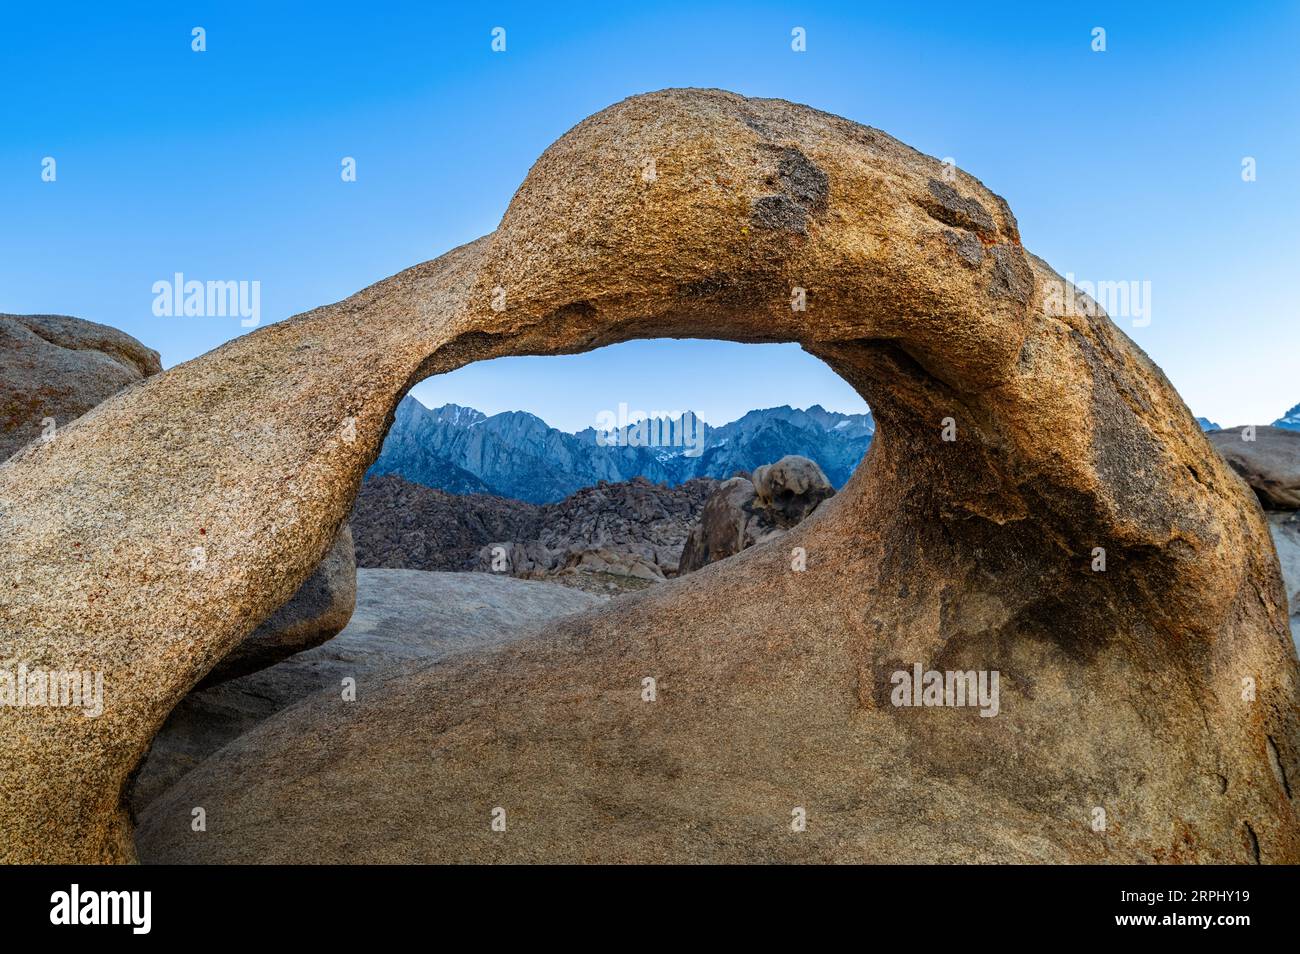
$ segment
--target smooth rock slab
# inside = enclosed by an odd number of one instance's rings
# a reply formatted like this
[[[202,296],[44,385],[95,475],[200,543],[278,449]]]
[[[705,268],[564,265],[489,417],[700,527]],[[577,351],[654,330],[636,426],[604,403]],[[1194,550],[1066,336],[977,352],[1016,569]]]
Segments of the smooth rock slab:
[[[136,817],[176,780],[224,746],[268,718],[300,700],[319,693],[340,700],[343,678],[355,678],[358,698],[363,702],[370,689],[369,677],[396,666],[433,662],[459,653],[501,645],[527,635],[544,622],[600,604],[605,600],[571,588],[498,575],[362,568],[357,571],[356,609],[345,629],[328,642],[291,657],[271,667],[189,694],[168,718],[134,782],[129,801]],[[142,861],[162,861],[150,852],[147,841],[137,840]]]

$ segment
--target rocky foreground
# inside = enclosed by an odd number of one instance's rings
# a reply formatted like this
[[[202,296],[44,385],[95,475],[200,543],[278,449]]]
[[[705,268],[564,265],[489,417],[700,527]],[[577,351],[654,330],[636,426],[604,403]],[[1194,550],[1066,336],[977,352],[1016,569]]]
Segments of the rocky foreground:
[[[368,479],[361,488],[351,519],[359,566],[435,570],[502,572],[526,579],[548,579],[587,589],[618,591],[638,588],[676,575],[683,547],[717,481],[696,478],[674,488],[640,479],[585,488],[555,504],[536,505],[489,495],[452,495],[391,476]]]
[[[11,657],[105,675],[102,717],[47,706],[12,710],[0,724],[0,860],[123,861],[135,856],[127,785],[168,711],[309,579],[334,542],[410,382],[498,355],[569,353],[633,338],[699,336],[800,343],[861,391],[880,428],[849,484],[787,533],[696,571],[547,624],[537,635],[404,673],[371,689],[342,718],[333,698],[309,696],[187,773],[147,810],[145,842],[171,857],[322,861],[663,861],[1300,862],[1300,675],[1270,529],[1250,488],[1214,450],[1161,371],[1098,310],[1062,291],[1062,278],[1023,248],[1011,209],[979,182],[868,127],[781,101],[686,89],[631,98],[579,124],[539,158],[493,234],[312,313],[268,326],[134,386],[0,466],[6,537],[0,552],[0,643]],[[912,668],[1000,675],[999,705],[904,704],[894,690]],[[209,830],[195,838],[193,807],[204,806]],[[806,291],[806,310],[791,309],[791,287]]]
[[[305,699],[317,695],[338,701],[340,718],[347,715],[344,680],[353,680],[354,698],[363,701],[382,681],[414,667],[435,663],[459,653],[495,647],[530,635],[544,622],[600,604],[601,598],[563,587],[497,576],[362,568],[356,574],[356,609],[345,629],[329,641],[262,670],[190,693],[170,715],[133,780],[127,799],[133,816],[139,818],[150,804],[182,776],[261,723]],[[147,837],[139,841],[142,861],[166,861],[167,857],[153,854]]]

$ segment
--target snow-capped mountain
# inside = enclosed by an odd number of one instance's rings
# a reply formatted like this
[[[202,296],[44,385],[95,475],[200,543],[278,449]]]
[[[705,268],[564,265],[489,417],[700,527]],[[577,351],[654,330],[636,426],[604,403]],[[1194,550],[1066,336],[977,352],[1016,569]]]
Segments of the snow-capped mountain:
[[[453,404],[430,410],[409,395],[400,403],[380,456],[367,475],[397,474],[407,480],[453,493],[490,493],[536,503],[554,502],[598,481],[621,482],[640,476],[657,483],[676,485],[698,476],[724,478],[795,453],[816,460],[836,487],[842,486],[866,451],[875,429],[870,414],[841,414],[816,406],[803,410],[786,406],[750,412],[738,420],[714,429],[689,413],[679,420],[642,430],[635,425],[606,432],[591,427],[572,435],[552,427],[532,414],[516,410],[491,416]]]
[[[1290,430],[1300,430],[1300,403],[1285,413],[1284,416],[1274,421],[1272,426]]]

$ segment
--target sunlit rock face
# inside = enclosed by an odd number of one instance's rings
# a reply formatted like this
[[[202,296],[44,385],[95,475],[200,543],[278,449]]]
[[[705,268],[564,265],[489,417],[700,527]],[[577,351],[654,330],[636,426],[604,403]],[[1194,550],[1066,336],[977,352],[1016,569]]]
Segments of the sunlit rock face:
[[[120,390],[161,371],[160,355],[119,329],[74,317],[59,315],[0,315],[0,462],[34,440],[51,440],[61,428]]]
[[[50,668],[104,672],[103,716],[46,706],[5,709],[0,727],[0,852],[6,860],[95,861],[132,856],[122,787],[166,713],[214,664],[299,587],[330,547],[402,397],[418,379],[497,355],[570,353],[633,338],[684,336],[799,343],[859,389],[879,426],[869,454],[844,489],[786,535],[682,578],[615,600],[494,653],[358,685],[355,703],[333,693],[304,702],[233,743],[217,772],[198,768],[149,807],[138,837],[158,860],[873,861],[1300,861],[1298,676],[1281,580],[1262,513],[1160,372],[1104,315],[1057,308],[1060,277],[1023,249],[1009,207],[976,180],[867,127],[802,106],[714,91],[668,91],[632,98],[585,120],[542,154],[493,234],[316,311],[256,331],[127,392],[0,468],[6,539],[0,554],[0,655]],[[959,672],[999,691],[996,708],[936,698],[927,675]],[[927,676],[906,705],[899,694],[916,667]],[[195,838],[190,809],[204,805],[208,832]]]

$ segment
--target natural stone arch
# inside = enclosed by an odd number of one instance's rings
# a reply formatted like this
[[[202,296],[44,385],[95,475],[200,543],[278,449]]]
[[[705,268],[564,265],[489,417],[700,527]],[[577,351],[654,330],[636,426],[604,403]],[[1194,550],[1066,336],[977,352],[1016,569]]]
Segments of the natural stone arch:
[[[564,817],[573,780],[544,770],[553,751],[572,760],[596,742],[586,732],[620,732],[644,746],[580,766],[585,800],[617,799],[631,772],[649,773],[667,803],[664,825],[645,815],[606,842],[568,843],[553,830],[485,848],[478,831],[440,830],[440,857],[1071,859],[1300,860],[1300,831],[1290,789],[1298,771],[1297,670],[1275,558],[1254,499],[1212,451],[1163,374],[1102,315],[1044,308],[1057,276],[1024,251],[1007,205],[980,184],[874,130],[804,107],[713,91],[669,91],[632,98],[580,123],[539,158],[495,233],[370,287],[347,300],[257,331],[132,389],[1,467],[0,657],[50,669],[103,669],[108,699],[99,720],[60,709],[11,709],[0,714],[0,824],[5,861],[92,861],[130,858],[130,826],[120,810],[121,788],[171,706],[255,625],[294,592],[326,551],[404,394],[415,381],[487,357],[575,352],[638,337],[686,336],[801,343],[865,394],[880,424],[874,449],[846,489],[784,543],[809,549],[809,570],[793,575],[783,552],[768,546],[561,627],[561,636],[504,652],[486,669],[431,670],[416,682],[438,705],[411,731],[439,733],[439,795],[482,795],[473,756],[507,789],[530,792],[534,816]],[[1003,670],[1002,716],[889,706],[887,672],[912,665]],[[781,783],[707,773],[729,744],[757,765],[791,765],[790,778],[854,823],[798,841],[757,838],[755,826],[789,798]],[[670,724],[633,707],[591,708],[654,660],[681,685]],[[936,793],[981,816],[976,827],[955,822]],[[1087,828],[1094,804],[1119,820],[1106,835]],[[571,745],[535,729],[549,717],[575,735]],[[458,720],[491,748],[444,734]],[[341,750],[364,737],[364,726],[337,729]],[[717,729],[746,706],[761,718]],[[1089,567],[1095,546],[1109,554],[1104,574]],[[807,289],[807,311],[790,308],[793,287]],[[956,421],[958,441],[940,440],[942,419]],[[1242,678],[1255,679],[1258,700],[1242,701]]]

